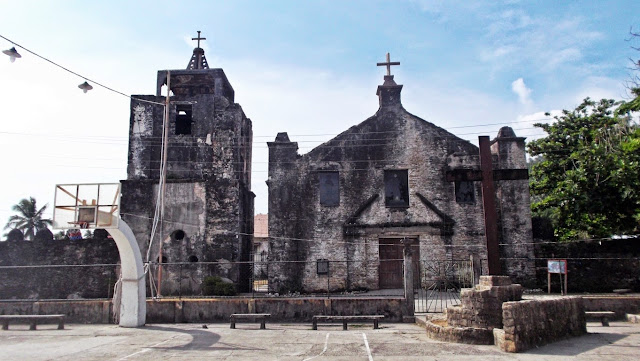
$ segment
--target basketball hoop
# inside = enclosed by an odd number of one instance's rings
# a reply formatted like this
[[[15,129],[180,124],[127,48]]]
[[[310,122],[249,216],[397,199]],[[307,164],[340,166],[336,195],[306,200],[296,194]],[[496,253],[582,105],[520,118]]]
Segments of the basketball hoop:
[[[62,184],[56,185],[56,189],[54,205],[54,228],[105,229],[109,229],[118,228],[119,212],[120,184],[95,183],[93,184]]]

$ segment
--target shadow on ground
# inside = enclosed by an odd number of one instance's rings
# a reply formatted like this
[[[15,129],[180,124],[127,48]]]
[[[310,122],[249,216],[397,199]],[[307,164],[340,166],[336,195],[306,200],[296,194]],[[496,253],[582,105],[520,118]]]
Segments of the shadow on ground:
[[[606,332],[591,332],[583,336],[563,340],[528,350],[523,353],[539,355],[556,355],[575,356],[602,347],[632,347],[618,344],[616,345],[613,344],[629,336],[627,335],[616,333],[610,333]],[[608,329],[612,330],[618,327],[626,327],[621,325],[619,326],[613,326]],[[639,346],[632,346],[637,348]]]
[[[161,346],[153,347],[154,349],[175,350],[206,350],[217,351],[225,350],[229,351],[240,350],[263,350],[263,348],[255,348],[220,342],[219,341],[221,336],[209,329],[185,329],[161,326],[146,326],[144,329],[156,331],[175,332],[191,335],[191,341],[185,345],[167,347]]]

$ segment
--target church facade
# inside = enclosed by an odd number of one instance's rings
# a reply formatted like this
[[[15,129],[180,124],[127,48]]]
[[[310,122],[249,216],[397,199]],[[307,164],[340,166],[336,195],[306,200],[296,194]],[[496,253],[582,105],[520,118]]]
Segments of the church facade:
[[[158,72],[156,95],[134,95],[131,100],[127,179],[122,181],[122,217],[129,224],[137,239],[144,258],[148,251],[150,261],[164,264],[160,272],[155,265],[151,269],[154,284],[162,295],[199,294],[202,280],[205,276],[216,275],[231,281],[240,289],[249,287],[250,269],[248,263],[239,263],[250,260],[253,226],[253,205],[254,195],[251,191],[252,124],[238,104],[234,102],[234,91],[223,70],[209,68],[203,51],[198,44],[186,69]],[[161,96],[163,89],[170,93],[166,131],[167,149],[163,150],[163,126],[165,96]],[[164,210],[164,216],[157,222],[152,243],[151,239],[157,207]],[[160,185],[163,152],[166,156],[166,183]],[[164,193],[163,207],[156,204],[158,192]]]
[[[412,240],[414,261],[422,266],[433,260],[445,261],[468,260],[473,256],[481,260],[486,274],[487,266],[487,247],[481,181],[460,174],[479,172],[480,164],[478,147],[408,112],[401,104],[402,85],[397,85],[388,69],[383,84],[378,87],[379,109],[374,115],[303,155],[298,154],[298,145],[285,133],[279,133],[274,141],[269,143],[269,216],[270,254],[269,281],[270,289],[276,292],[301,291],[380,289],[402,287],[402,243],[408,239]],[[529,284],[535,277],[528,179],[496,181],[495,196],[496,226],[503,272],[518,282]],[[524,138],[518,137],[506,126],[491,143],[491,156],[494,169],[514,169],[526,172]],[[415,283],[428,276],[428,270],[423,269]],[[387,60],[387,65],[398,65]]]

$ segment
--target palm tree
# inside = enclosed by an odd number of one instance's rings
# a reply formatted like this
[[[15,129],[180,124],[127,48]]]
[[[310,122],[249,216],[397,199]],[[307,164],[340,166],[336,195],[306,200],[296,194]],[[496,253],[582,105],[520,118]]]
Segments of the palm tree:
[[[21,230],[24,234],[26,239],[32,240],[37,232],[37,231],[48,228],[53,222],[49,219],[43,219],[42,217],[47,205],[44,206],[38,210],[36,206],[36,201],[32,196],[28,199],[23,199],[17,204],[12,207],[13,211],[19,213],[10,217],[8,222],[5,227],[5,229],[9,229],[9,228]]]

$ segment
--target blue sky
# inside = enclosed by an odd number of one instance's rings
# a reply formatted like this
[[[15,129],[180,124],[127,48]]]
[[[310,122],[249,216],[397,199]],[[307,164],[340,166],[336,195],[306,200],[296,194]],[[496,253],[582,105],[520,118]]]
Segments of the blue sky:
[[[156,70],[186,68],[194,43],[190,40],[199,29],[207,39],[203,44],[210,66],[223,68],[236,92],[236,100],[253,121],[254,137],[253,189],[256,194],[256,212],[266,212],[266,144],[280,131],[287,131],[303,152],[371,116],[377,109],[376,86],[381,83],[384,69],[375,66],[388,53],[402,65],[391,69],[397,82],[403,85],[403,104],[408,111],[474,142],[479,134],[494,136],[501,125],[511,125],[518,134],[532,139],[543,134],[530,124],[546,119],[543,112],[574,108],[584,97],[625,99],[631,58],[640,58],[628,42],[630,26],[640,30],[640,1],[268,1],[119,1],[97,2],[75,1],[0,1],[0,35],[88,77],[127,94],[154,94]],[[97,87],[85,95],[76,86],[83,81],[18,48],[24,58],[10,64],[7,57],[0,57],[0,99],[3,129],[0,133],[0,168],[4,174],[0,200],[2,226],[11,213],[10,207],[24,197],[35,196],[40,204],[52,203],[55,183],[116,182],[126,177],[129,99]],[[0,38],[0,50],[13,45]]]

